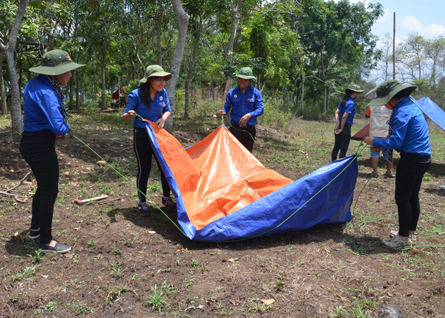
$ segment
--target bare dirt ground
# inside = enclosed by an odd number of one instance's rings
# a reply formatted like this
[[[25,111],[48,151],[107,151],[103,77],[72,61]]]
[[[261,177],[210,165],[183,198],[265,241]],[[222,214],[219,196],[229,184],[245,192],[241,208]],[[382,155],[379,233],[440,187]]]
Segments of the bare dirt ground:
[[[439,187],[445,183],[444,173],[443,132],[436,130],[432,142],[437,154],[422,186],[421,195],[422,214],[415,248],[400,252],[388,249],[380,243],[380,239],[389,237],[389,230],[397,230],[397,217],[394,199],[394,179],[377,178],[369,182],[369,154],[365,152],[359,160],[360,171],[354,198],[354,219],[347,224],[318,226],[302,231],[232,243],[214,244],[190,241],[155,207],[151,217],[139,217],[135,207],[137,201],[133,187],[136,171],[134,155],[131,145],[131,126],[121,126],[113,129],[101,124],[95,130],[85,124],[75,133],[119,171],[119,175],[74,137],[58,143],[60,170],[60,187],[54,215],[53,234],[57,240],[72,247],[72,252],[64,255],[34,253],[39,243],[28,238],[32,195],[37,185],[32,175],[13,191],[23,203],[10,196],[0,195],[0,317],[332,317],[445,317],[445,212],[444,203],[445,191]],[[254,153],[265,165],[294,180],[327,163],[333,142],[330,125],[301,122],[299,130],[292,134],[259,127]],[[19,137],[3,137],[0,141],[0,192],[17,185],[29,170],[18,151]],[[212,131],[214,127],[193,129],[178,121],[174,134],[186,147],[193,144]],[[149,198],[159,205],[161,192],[158,169],[153,166]],[[104,201],[77,206],[72,201],[105,194],[110,196]],[[325,136],[310,138],[307,129],[329,129]],[[174,221],[175,211],[162,209]]]

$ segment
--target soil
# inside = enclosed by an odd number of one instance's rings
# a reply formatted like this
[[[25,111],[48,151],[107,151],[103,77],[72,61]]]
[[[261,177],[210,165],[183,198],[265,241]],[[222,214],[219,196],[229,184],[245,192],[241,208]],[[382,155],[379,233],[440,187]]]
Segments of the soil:
[[[134,188],[73,137],[57,145],[60,164],[60,187],[54,215],[53,234],[57,240],[72,247],[72,251],[66,255],[44,254],[39,261],[36,252],[39,240],[28,239],[32,193],[37,185],[31,174],[13,191],[24,204],[9,196],[0,195],[0,278],[0,317],[221,317],[445,317],[444,202],[445,190],[439,189],[444,180],[445,165],[435,162],[430,169],[431,181],[425,181],[420,192],[423,211],[415,248],[401,252],[388,249],[380,243],[380,238],[387,238],[390,229],[397,229],[396,207],[393,196],[394,179],[377,178],[368,183],[370,170],[368,158],[359,158],[360,171],[354,198],[354,219],[347,224],[316,226],[307,230],[231,243],[214,244],[190,241],[157,209],[153,208],[151,217],[138,216],[135,206],[136,200]],[[122,132],[111,137],[84,132],[78,136],[90,145],[109,163],[127,167],[118,171],[133,182],[136,170],[134,155],[131,145],[131,133]],[[18,151],[19,137],[6,137],[0,140],[0,185],[3,191],[18,184],[29,170]],[[289,137],[273,130],[259,127],[255,153],[263,160],[275,156],[267,146],[272,140],[290,142]],[[186,146],[196,143],[207,134],[194,131],[178,131],[173,134]],[[272,163],[265,165],[294,179],[307,173],[296,168],[291,170]],[[109,199],[79,206],[72,203],[76,199],[89,198],[108,193]],[[160,205],[160,187],[149,193],[152,201]],[[159,174],[153,164],[152,183],[159,184]],[[162,208],[164,213],[175,221],[175,211]],[[331,150],[329,142],[313,146]]]

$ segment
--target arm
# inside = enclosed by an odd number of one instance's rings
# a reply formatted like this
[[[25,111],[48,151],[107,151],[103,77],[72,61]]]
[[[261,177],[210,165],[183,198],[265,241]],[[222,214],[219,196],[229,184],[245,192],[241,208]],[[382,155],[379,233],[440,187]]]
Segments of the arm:
[[[164,112],[162,115],[156,122],[157,123],[159,128],[163,128],[165,123],[170,116],[171,114],[171,112],[169,100],[167,92],[166,92],[164,88],[163,93],[165,94],[161,94],[164,96],[165,101],[165,105],[163,108]]]
[[[135,111],[137,103],[137,100],[135,94],[134,95],[132,91],[128,96],[127,101],[126,107],[122,116],[124,121],[127,122],[131,121],[133,119],[137,116],[137,113]]]
[[[251,118],[255,118],[261,116],[264,112],[264,103],[262,98],[261,93],[259,90],[255,89],[254,92],[255,96],[255,100],[254,104],[253,109],[252,111],[246,114],[240,119],[239,124],[241,127],[245,127],[250,119]]]
[[[226,98],[224,106],[224,109],[219,109],[216,114],[220,119],[221,117],[229,112],[231,108],[231,94],[232,90],[230,90],[227,95]]]
[[[63,121],[64,119],[59,109],[60,103],[59,98],[56,92],[50,89],[43,89],[36,92],[35,97],[35,101],[39,106],[42,110],[51,126],[51,131],[56,135],[63,135],[67,133],[70,129],[69,125]]]

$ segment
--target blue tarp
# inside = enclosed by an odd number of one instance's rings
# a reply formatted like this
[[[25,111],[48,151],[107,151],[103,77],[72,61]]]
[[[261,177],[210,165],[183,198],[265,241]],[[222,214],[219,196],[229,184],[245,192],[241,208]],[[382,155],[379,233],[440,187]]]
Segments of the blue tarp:
[[[275,234],[306,229],[318,224],[331,224],[348,222],[352,217],[351,206],[358,173],[357,157],[352,155],[330,163],[306,176],[289,184],[275,191],[232,213],[226,215],[198,229],[191,223],[186,210],[186,205],[175,177],[172,171],[185,171],[172,166],[179,162],[178,156],[187,156],[186,152],[178,149],[173,152],[176,159],[172,160],[170,145],[172,140],[159,136],[160,131],[147,124],[147,130],[155,153],[166,176],[177,202],[177,220],[180,227],[187,237],[193,240],[210,241],[214,242],[234,240]],[[235,144],[221,151],[229,151],[239,145]],[[165,130],[161,130],[163,135],[168,134]],[[221,133],[228,133],[225,128]],[[205,138],[213,138],[212,134]],[[173,138],[170,134],[168,138]],[[252,160],[257,159],[252,156]],[[202,142],[199,146],[202,148]]]
[[[436,104],[428,97],[426,96],[416,102],[417,105],[422,111],[425,114],[435,123],[441,128],[445,131],[445,112]]]

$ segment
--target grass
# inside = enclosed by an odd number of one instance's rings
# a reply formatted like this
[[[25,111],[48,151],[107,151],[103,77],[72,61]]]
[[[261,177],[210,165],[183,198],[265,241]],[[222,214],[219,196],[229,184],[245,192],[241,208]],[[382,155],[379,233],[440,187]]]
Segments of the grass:
[[[18,204],[12,199],[1,197],[0,227],[0,277],[5,288],[0,294],[0,303],[6,303],[18,314],[25,316],[50,316],[57,311],[60,316],[131,315],[133,310],[143,316],[187,317],[200,316],[231,317],[239,314],[252,315],[264,313],[278,317],[290,312],[301,317],[376,317],[380,299],[393,300],[387,293],[397,293],[397,300],[406,304],[407,316],[435,316],[424,307],[444,309],[441,279],[445,276],[444,221],[445,202],[439,186],[445,183],[443,164],[445,160],[444,133],[436,128],[430,131],[433,153],[433,164],[422,186],[422,213],[419,225],[420,247],[401,253],[386,250],[378,241],[397,225],[397,212],[393,197],[393,184],[383,179],[369,181],[364,175],[370,170],[367,148],[359,160],[359,176],[354,201],[354,219],[346,225],[326,225],[303,231],[256,239],[240,243],[222,244],[191,242],[180,234],[158,210],[152,218],[142,218],[135,213],[136,192],[134,186],[137,167],[133,156],[131,125],[123,122],[119,113],[90,112],[88,116],[76,113],[72,121],[73,133],[100,154],[110,154],[110,164],[119,174],[109,166],[100,168],[95,163],[100,159],[72,137],[57,146],[60,155],[60,191],[56,206],[53,227],[57,238],[73,247],[72,257],[36,254],[36,242],[27,239],[26,230],[30,208],[30,204]],[[254,148],[254,155],[267,167],[295,180],[317,169],[330,161],[330,152],[333,145],[332,123],[301,120],[272,110],[279,107],[274,101],[266,101],[266,109]],[[189,146],[201,139],[221,124],[213,115],[221,103],[203,103],[191,110],[189,121],[176,115],[173,135],[186,137]],[[154,162],[148,189],[148,198],[160,204],[161,187],[159,173]],[[126,199],[115,204],[92,203],[81,206],[72,205],[73,199],[103,195]],[[9,167],[0,166],[0,181],[2,185],[14,186],[21,176],[9,174]],[[47,284],[48,298],[36,299],[31,291]],[[365,120],[357,118],[353,134],[365,125]],[[275,297],[277,302],[269,306],[260,301]],[[352,140],[350,152],[354,152],[360,144]],[[66,274],[74,270],[78,278]],[[226,261],[238,257],[236,262]]]

